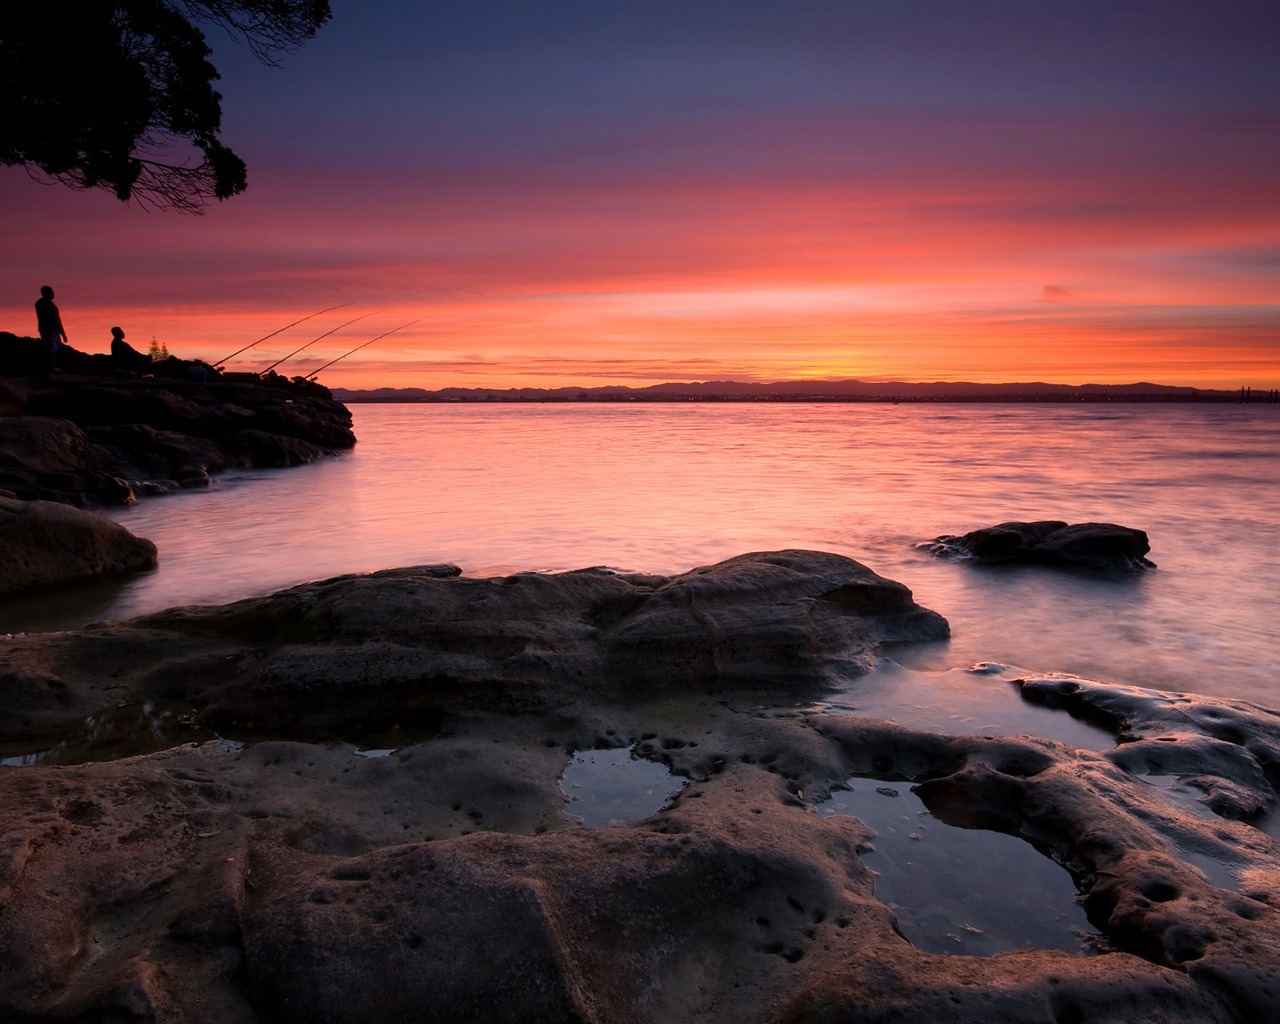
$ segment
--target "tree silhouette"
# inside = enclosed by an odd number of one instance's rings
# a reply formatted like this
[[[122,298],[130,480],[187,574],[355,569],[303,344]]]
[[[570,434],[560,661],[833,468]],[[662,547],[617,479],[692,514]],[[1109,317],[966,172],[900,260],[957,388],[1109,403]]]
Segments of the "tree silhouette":
[[[221,97],[212,86],[219,76],[197,21],[220,25],[269,65],[309,40],[331,16],[328,0],[245,0],[236,3],[213,0],[10,0],[0,8],[0,164],[20,165],[79,189],[102,188],[145,206],[199,213],[210,199],[225,199],[246,189],[245,163],[220,141]]]

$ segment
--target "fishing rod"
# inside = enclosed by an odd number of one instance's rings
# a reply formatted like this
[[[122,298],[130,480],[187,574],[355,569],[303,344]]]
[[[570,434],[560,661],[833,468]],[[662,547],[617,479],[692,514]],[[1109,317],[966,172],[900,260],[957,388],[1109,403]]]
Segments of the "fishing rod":
[[[319,373],[341,360],[380,339],[422,321],[418,320],[412,321],[367,341],[330,361],[308,375],[308,380],[314,380]]]
[[[353,303],[343,303],[317,312],[304,317],[261,338],[247,345],[221,360],[217,361],[216,365],[221,365],[250,348],[296,325],[314,317],[338,308],[351,305]]]
[[[286,361],[316,342],[358,321],[381,311],[376,310],[355,318],[313,339],[259,372],[259,377],[269,373],[277,366]]]

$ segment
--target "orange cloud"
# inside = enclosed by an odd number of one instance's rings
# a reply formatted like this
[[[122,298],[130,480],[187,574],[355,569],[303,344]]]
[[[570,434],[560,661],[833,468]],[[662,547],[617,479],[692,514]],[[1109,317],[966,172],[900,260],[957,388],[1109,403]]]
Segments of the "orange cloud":
[[[1280,384],[1280,310],[1274,292],[1275,253],[1280,251],[1280,183],[1262,165],[1189,159],[1153,172],[1151,160],[1092,150],[1087,134],[1056,142],[1029,167],[1009,158],[1007,138],[992,131],[952,143],[945,167],[913,165],[889,143],[920,151],[908,133],[885,128],[863,155],[853,143],[818,161],[788,147],[783,127],[777,160],[765,169],[706,167],[693,160],[596,176],[585,169],[435,170],[381,177],[353,172],[299,179],[267,170],[247,195],[195,222],[149,217],[79,195],[51,196],[52,208],[16,216],[0,311],[10,330],[30,331],[38,285],[55,283],[74,345],[104,352],[112,323],[143,343],[154,335],[175,352],[215,360],[315,308],[350,301],[352,308],[284,333],[239,357],[237,368],[260,368],[362,310],[384,311],[308,349],[280,370],[304,373],[407,319],[423,322],[334,365],[323,380],[343,386],[645,382],[671,379],[884,376],[914,379],[1153,381],[1227,386]],[[13,256],[48,223],[75,218],[75,245],[33,267]]]

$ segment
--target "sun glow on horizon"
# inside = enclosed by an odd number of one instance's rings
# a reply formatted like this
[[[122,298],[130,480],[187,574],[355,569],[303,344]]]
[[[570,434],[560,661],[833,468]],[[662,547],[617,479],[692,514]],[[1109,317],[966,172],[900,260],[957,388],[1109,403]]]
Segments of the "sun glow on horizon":
[[[333,328],[372,309],[359,302],[270,335],[299,317],[266,309],[234,311],[216,307],[84,307],[66,315],[75,348],[107,352],[110,325],[123,324],[133,344],[143,347],[154,337],[178,355],[217,363],[249,345],[226,365],[229,370],[259,371],[299,349],[277,372],[305,376],[336,359],[321,381],[338,387],[483,387],[632,385],[714,379],[758,381],[835,379],[964,380],[979,382],[1127,383],[1139,381],[1209,387],[1276,386],[1280,305],[1186,306],[1091,303],[1074,295],[1028,295],[1020,306],[954,306],[962,290],[914,285],[899,287],[734,287],[726,281],[721,287],[659,292],[601,292],[388,308],[329,335]],[[967,298],[995,303],[999,290],[988,282]],[[87,339],[77,325],[97,321],[105,325],[99,336]]]
[[[651,80],[609,81],[586,107],[577,88],[563,94],[563,68],[520,40],[508,39],[546,78],[513,82],[498,49],[470,70],[450,65],[474,90],[442,104],[425,85],[411,94],[361,93],[365,103],[322,109],[334,84],[322,59],[287,111],[328,127],[300,137],[296,153],[265,131],[248,192],[196,219],[142,214],[106,196],[35,187],[19,168],[0,168],[8,230],[0,328],[28,335],[39,285],[54,285],[73,347],[104,353],[116,324],[141,348],[154,337],[176,354],[217,363],[243,347],[228,368],[259,371],[356,314],[381,311],[308,346],[278,368],[291,376],[316,372],[333,387],[470,387],[644,385],[670,381],[864,378],[927,381],[1149,382],[1223,388],[1280,386],[1280,140],[1274,91],[1249,88],[1236,53],[1254,53],[1249,74],[1271,84],[1276,62],[1254,51],[1258,29],[1210,17],[1236,41],[1219,55],[1196,30],[1176,37],[1183,59],[1206,69],[1201,81],[1132,78],[1151,33],[1115,13],[1126,43],[1104,60],[1111,77],[1078,79],[1080,51],[1111,13],[1092,12],[1075,46],[1057,50],[1066,19],[1019,11],[1043,49],[1046,77],[987,35],[967,42],[1010,76],[999,91],[977,65],[945,81],[930,77],[954,30],[915,25],[898,40],[915,68],[871,71],[831,54],[800,27],[810,18],[897,19],[893,5],[825,5],[781,18],[756,43],[777,77],[766,76],[720,25],[702,25],[710,48],[673,79],[669,50],[643,51]],[[351,5],[350,18],[421,26],[435,17],[472,18],[468,5]],[[280,97],[255,77],[237,102],[251,122]],[[353,51],[350,66],[416,76],[396,61]],[[340,302],[349,307],[250,344],[301,316]],[[667,5],[616,5],[615,15],[662,19]],[[703,77],[712,54],[739,74],[715,83]],[[336,32],[315,42],[343,54],[349,39]],[[361,350],[356,346],[411,320],[419,322]],[[549,105],[529,117],[534,93]],[[412,52],[433,45],[424,31]]]

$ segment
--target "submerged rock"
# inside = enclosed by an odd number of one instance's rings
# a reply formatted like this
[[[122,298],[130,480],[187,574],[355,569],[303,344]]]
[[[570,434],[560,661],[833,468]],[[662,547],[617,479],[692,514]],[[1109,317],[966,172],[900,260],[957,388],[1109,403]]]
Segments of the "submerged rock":
[[[0,496],[0,599],[40,590],[44,590],[147,570],[157,566],[157,548],[151,541],[135,536],[122,526],[104,516],[62,504],[44,501],[26,502]]]
[[[1009,522],[959,535],[943,535],[925,545],[932,553],[947,557],[966,557],[985,564],[1030,564],[1089,571],[1131,571],[1156,567],[1146,556],[1150,550],[1148,538],[1144,531],[1108,523],[1086,523],[1070,525],[1062,521],[1036,521],[1032,522]]]
[[[1252,703],[1194,694],[1175,693],[1117,684],[1101,684],[1069,675],[1044,675],[1016,680],[1024,700],[1057,708],[1114,732],[1123,741],[1110,756],[1116,763],[1136,774],[1179,778],[1214,813],[1225,818],[1256,822],[1274,810],[1280,779],[1280,713]]]

